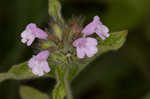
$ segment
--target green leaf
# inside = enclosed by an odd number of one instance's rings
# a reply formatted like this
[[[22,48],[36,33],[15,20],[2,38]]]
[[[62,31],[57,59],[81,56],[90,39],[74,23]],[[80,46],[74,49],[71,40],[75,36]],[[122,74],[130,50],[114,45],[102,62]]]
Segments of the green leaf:
[[[38,76],[34,75],[29,67],[28,68],[27,62],[17,65],[13,66],[12,67],[7,73],[0,73],[0,82],[4,80],[10,79],[14,79],[18,80],[27,79],[38,78]],[[43,76],[41,77],[54,77],[54,73],[53,75],[54,72],[50,72],[50,73]],[[53,71],[52,69],[51,71]]]
[[[74,77],[78,75],[79,73],[80,72],[90,63],[96,58],[100,56],[102,54],[109,51],[113,51],[114,49],[114,51],[119,49],[119,48],[123,46],[124,42],[126,41],[126,37],[128,33],[128,31],[127,30],[123,31],[110,33],[110,37],[103,41],[101,40],[99,40],[99,42],[98,46],[99,50],[94,57],[85,59],[81,60],[83,59],[77,59],[73,62],[70,64],[71,68],[69,75],[69,80],[72,81]]]
[[[48,96],[47,94],[46,96],[46,94],[39,91],[33,88],[26,86],[21,86],[20,90],[20,94],[22,98],[23,99],[49,99]]]
[[[63,24],[64,21],[61,15],[61,5],[59,1],[57,0],[49,0],[49,7],[48,11],[50,16],[52,16],[53,19],[57,22],[62,22]]]

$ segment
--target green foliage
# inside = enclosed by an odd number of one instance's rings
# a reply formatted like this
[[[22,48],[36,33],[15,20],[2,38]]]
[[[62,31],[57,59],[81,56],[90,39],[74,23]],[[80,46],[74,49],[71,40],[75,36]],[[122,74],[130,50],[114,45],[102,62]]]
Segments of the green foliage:
[[[23,99],[49,99],[47,95],[46,94],[39,91],[33,88],[26,86],[21,86],[20,90],[20,94],[22,98]]]
[[[100,51],[99,49],[99,54],[101,54],[108,51],[113,50],[118,50],[121,46],[122,48],[122,46],[124,43],[126,39],[126,37],[128,33],[128,31],[126,30],[123,31],[110,33],[110,37],[105,40],[100,42],[99,47]]]
[[[35,76],[32,72],[30,68],[28,66],[26,61],[25,63],[24,63],[17,65],[12,66],[12,68],[6,73],[1,73],[0,76],[0,82],[1,82],[8,79],[14,79],[18,80],[27,79],[37,78],[39,76]],[[52,78],[53,74],[52,75],[53,72],[50,73],[52,74],[48,75],[44,75],[43,77],[47,77],[51,76]]]
[[[53,91],[52,95],[53,99],[64,99],[65,95],[67,98],[68,99],[73,99],[70,88],[70,84],[75,77],[90,63],[95,59],[101,55],[103,53],[110,51],[119,49],[124,43],[126,39],[127,33],[127,31],[122,31],[118,32],[110,33],[110,37],[103,41],[98,38],[97,38],[99,42],[98,46],[99,50],[97,54],[93,57],[91,58],[79,59],[73,55],[71,55],[72,58],[70,62],[68,59],[71,59],[68,56],[61,53],[53,53],[52,58],[51,58],[48,60],[51,67],[51,72],[47,74],[44,75],[44,77],[52,77],[56,79],[57,83]],[[28,66],[26,61],[25,63],[14,66],[6,73],[1,73],[0,76],[0,81],[2,81],[8,79],[17,79],[15,80],[28,79],[36,78],[38,77],[34,75],[29,67]],[[55,22],[51,24],[56,36],[61,40],[62,34],[62,30],[59,25],[61,25],[58,23],[64,23],[63,19],[61,15],[61,6],[58,0],[49,0],[49,7],[48,12],[49,10],[49,15],[52,17]],[[26,86],[22,86],[20,89],[20,93],[22,98],[25,99],[48,99],[48,97],[47,95],[36,90],[32,88]],[[48,48],[46,47],[51,46],[51,44],[49,45],[49,43],[45,43],[44,47],[42,48]]]
[[[101,40],[99,40],[99,44],[98,46],[99,50],[97,54],[94,57],[90,58],[82,59],[74,58],[74,59],[70,64],[66,64],[55,66],[51,66],[51,72],[43,76],[46,77],[53,77],[57,79],[57,85],[56,85],[54,90],[53,91],[53,99],[63,99],[66,95],[69,99],[72,98],[70,89],[69,84],[83,69],[84,68],[96,58],[103,53],[113,50],[116,50],[120,48],[124,43],[126,39],[127,33],[127,31],[122,31],[118,32],[110,33],[110,37],[107,39],[103,41]],[[18,79],[16,80],[23,79],[29,79],[38,77],[34,75],[33,74],[31,70],[27,65],[27,62],[25,62],[25,63],[14,66],[7,72],[9,73],[4,73],[0,74],[0,81],[2,81],[8,79]],[[50,60],[50,64],[52,62],[53,60]]]
[[[69,72],[70,73],[66,74],[67,72],[66,68],[62,69],[61,70],[61,66],[57,68],[56,69],[57,84],[53,92],[53,96],[56,97],[53,99],[63,99],[63,97],[69,93],[70,93],[70,91],[68,87],[67,88],[64,86],[70,86],[67,83],[69,82],[70,83],[80,72],[81,71],[90,63],[97,57],[103,53],[108,51],[115,50],[119,49],[124,43],[126,39],[127,33],[129,31],[119,31],[121,32],[117,32],[111,33],[110,37],[104,41],[98,41],[100,42],[99,47],[98,45],[100,51],[97,53],[95,57],[85,59],[81,60],[77,59],[73,62],[68,65],[71,66],[67,68],[69,68]],[[68,99],[70,99],[69,97]]]
[[[9,79],[19,79],[17,80],[21,79],[25,79],[34,78],[37,76],[33,75],[33,74],[29,68],[28,69],[27,62],[25,62],[25,63],[13,66],[12,67],[8,72],[9,73],[1,73],[0,76],[0,81],[6,80]]]
[[[149,58],[150,60],[149,51],[150,50],[149,43],[150,39],[148,39],[150,32],[149,24],[149,20],[150,0],[88,0],[59,0],[63,2],[63,16],[66,17],[71,18],[72,14],[76,16],[81,15],[86,16],[86,23],[90,22],[94,15],[99,15],[103,23],[108,26],[111,31],[116,31],[124,29],[130,29],[128,40],[125,47],[118,52],[113,53],[109,53],[101,57],[91,65],[87,76],[87,69],[74,81],[75,87],[74,92],[75,96],[80,96],[81,92],[85,96],[90,96],[88,98],[95,99],[106,99],[104,98],[115,99],[117,98],[122,99],[139,99],[144,93],[148,91],[149,85],[144,84],[148,81],[143,80],[146,78],[149,79]],[[48,18],[47,13],[47,0],[15,0],[11,1],[7,0],[2,0],[0,4],[1,6],[0,16],[1,24],[0,30],[1,34],[1,42],[0,55],[2,56],[0,60],[0,71],[2,72],[8,70],[12,65],[23,61],[31,56],[31,48],[27,47],[20,43],[20,39],[19,34],[30,21],[36,23],[43,28],[45,23]],[[17,99],[14,91],[14,86],[10,80],[1,83],[0,90],[0,96],[8,96],[11,98],[1,98],[4,99]],[[2,73],[0,76],[0,82],[4,79],[16,79],[16,77],[20,74],[14,75],[11,73]],[[49,74],[51,75],[51,73],[55,74],[55,66],[51,65],[51,61],[49,63],[52,70]],[[72,69],[71,75],[77,75],[78,69]],[[71,68],[81,68],[77,67],[79,63],[78,61],[75,66],[71,66]],[[114,87],[111,89],[107,89],[107,85],[108,86]],[[45,83],[44,81],[41,85],[42,88]],[[14,80],[14,84],[19,81]],[[79,93],[77,94],[75,93],[75,89]],[[94,97],[89,95],[93,94],[94,91]],[[88,91],[90,94],[85,93]],[[85,9],[81,7],[83,5]],[[71,80],[74,77],[70,77]],[[81,79],[78,82],[77,79]],[[84,61],[82,63],[84,66]],[[17,87],[15,91],[17,92]],[[78,97],[74,99],[79,99]],[[147,30],[144,28],[147,27]],[[93,78],[93,81],[90,79]],[[11,94],[15,94],[15,96]],[[137,88],[134,90],[132,89]],[[105,84],[105,86],[102,85]],[[97,91],[100,90],[100,92]]]
[[[103,41],[99,40],[99,44],[98,46],[99,50],[97,54],[95,54],[97,55],[91,58],[89,58],[82,60],[77,59],[77,60],[73,62],[70,66],[71,66],[71,70],[69,76],[69,80],[72,81],[75,76],[78,75],[79,72],[83,69],[96,58],[102,54],[103,53],[110,51],[116,50],[120,48],[124,43],[125,42],[128,31],[125,30],[125,31],[116,32],[110,33],[110,37]]]

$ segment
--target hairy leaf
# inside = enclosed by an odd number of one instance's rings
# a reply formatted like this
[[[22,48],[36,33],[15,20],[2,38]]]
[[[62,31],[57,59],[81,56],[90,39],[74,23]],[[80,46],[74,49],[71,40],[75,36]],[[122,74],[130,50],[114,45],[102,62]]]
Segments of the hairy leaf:
[[[10,79],[14,79],[18,80],[27,79],[37,78],[39,76],[34,75],[29,67],[28,68],[27,62],[17,65],[13,66],[12,67],[7,73],[0,73],[0,82],[4,80]],[[44,77],[54,77],[54,73],[53,75],[54,72],[53,71],[51,72],[50,73],[43,76]]]
[[[46,94],[39,91],[33,88],[26,86],[21,86],[20,90],[20,94],[22,98],[23,99],[49,99],[47,95]]]

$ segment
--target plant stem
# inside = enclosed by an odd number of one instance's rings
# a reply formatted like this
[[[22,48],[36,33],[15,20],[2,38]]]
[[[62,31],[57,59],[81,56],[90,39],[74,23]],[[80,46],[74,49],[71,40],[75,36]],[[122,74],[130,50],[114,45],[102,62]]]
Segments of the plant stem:
[[[73,99],[72,94],[72,93],[69,81],[68,77],[69,73],[69,67],[67,66],[68,67],[66,73],[64,80],[65,82],[64,81],[65,85],[66,92],[67,96],[66,94],[67,98],[68,99]]]
[[[56,72],[57,83],[53,91],[53,99],[64,99],[65,96],[67,96],[67,99],[73,99],[70,88],[70,84],[68,78],[69,73],[69,69],[68,66],[62,67],[64,66],[59,65],[61,66],[57,66],[56,69],[55,74]]]

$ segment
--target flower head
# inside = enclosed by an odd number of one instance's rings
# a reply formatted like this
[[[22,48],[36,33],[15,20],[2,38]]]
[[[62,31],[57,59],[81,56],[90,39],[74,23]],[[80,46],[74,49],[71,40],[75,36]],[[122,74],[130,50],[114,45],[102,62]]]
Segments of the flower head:
[[[27,43],[27,46],[30,46],[33,42],[35,39],[36,38],[42,39],[46,39],[48,35],[46,35],[48,34],[36,26],[36,24],[31,24],[33,23],[29,24],[28,24],[26,28],[21,34],[22,39],[21,42],[23,43]]]
[[[108,36],[109,38],[109,32],[108,34],[109,30],[105,25],[104,26],[100,20],[101,19],[97,16],[95,16],[92,22],[87,25],[82,31],[83,34],[84,32],[84,36],[94,34],[92,33],[96,33],[102,40],[105,40]]]
[[[48,64],[47,59],[50,53],[48,52],[50,51],[45,50],[47,51],[43,51],[38,54],[39,55],[34,56],[29,60],[28,65],[32,70],[33,74],[40,76],[44,75],[44,72],[48,73],[49,71],[50,73],[50,69]]]
[[[97,40],[93,38],[88,37],[86,38],[87,37],[84,37],[80,38],[76,40],[73,42],[73,46],[76,47],[77,54],[78,58],[84,58],[86,54],[88,57],[92,57],[95,53],[96,55],[96,53],[98,50],[96,46],[97,44]]]

